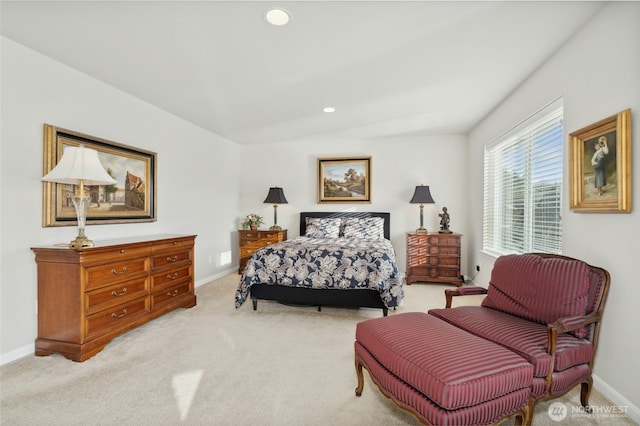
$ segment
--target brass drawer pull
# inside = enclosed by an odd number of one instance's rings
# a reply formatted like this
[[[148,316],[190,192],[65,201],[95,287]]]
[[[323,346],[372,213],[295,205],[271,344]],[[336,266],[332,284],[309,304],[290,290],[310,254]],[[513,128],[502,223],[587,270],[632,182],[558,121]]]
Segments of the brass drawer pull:
[[[165,259],[169,262],[174,262],[178,261],[178,257],[177,255],[173,257],[168,257]]]
[[[177,289],[172,292],[167,292],[166,295],[172,297],[174,297],[178,295],[178,289]]]
[[[128,288],[124,287],[121,293],[117,293],[115,290],[110,293],[113,295],[118,297],[123,296],[127,294],[127,289]]]
[[[110,315],[114,318],[122,318],[126,315],[127,311],[127,310],[125,307],[122,311],[122,314],[119,315],[115,313],[115,312]]]
[[[168,279],[175,280],[178,276],[179,274],[176,272],[177,273],[169,274],[166,276]]]
[[[119,272],[114,269],[111,270],[112,273],[116,275],[120,275],[125,273],[127,271],[127,267],[125,267],[127,266],[123,267],[121,271]]]

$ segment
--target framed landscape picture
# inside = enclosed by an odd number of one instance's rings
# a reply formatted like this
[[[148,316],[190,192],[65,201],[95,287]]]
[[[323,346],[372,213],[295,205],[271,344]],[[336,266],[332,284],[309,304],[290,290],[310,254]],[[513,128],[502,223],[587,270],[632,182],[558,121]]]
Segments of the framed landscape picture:
[[[371,203],[371,157],[349,157],[347,158],[318,158],[318,203]]]
[[[627,213],[632,211],[632,194],[631,133],[631,110],[629,109],[573,132],[569,136],[569,170],[570,192],[570,208],[577,212],[610,212]]]
[[[97,151],[99,158],[107,173],[117,181],[115,185],[93,186],[87,187],[91,198],[91,204],[87,214],[87,225],[96,224],[141,222],[156,221],[156,178],[157,154],[118,143],[45,124],[44,129],[44,145],[43,176],[53,169],[61,158],[65,147],[82,145]],[[75,226],[77,222],[76,213],[72,200],[75,190],[75,185],[43,182],[43,227],[62,226]]]

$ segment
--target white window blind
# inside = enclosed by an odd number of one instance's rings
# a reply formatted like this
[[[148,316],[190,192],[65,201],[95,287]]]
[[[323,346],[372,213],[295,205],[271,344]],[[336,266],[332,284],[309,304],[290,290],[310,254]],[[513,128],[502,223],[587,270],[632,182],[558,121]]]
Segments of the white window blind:
[[[497,256],[512,253],[541,252],[562,253],[562,226],[561,219],[562,197],[563,130],[562,122],[563,109],[560,103],[557,101],[531,117],[509,132],[485,147],[484,168],[484,202],[483,251]]]

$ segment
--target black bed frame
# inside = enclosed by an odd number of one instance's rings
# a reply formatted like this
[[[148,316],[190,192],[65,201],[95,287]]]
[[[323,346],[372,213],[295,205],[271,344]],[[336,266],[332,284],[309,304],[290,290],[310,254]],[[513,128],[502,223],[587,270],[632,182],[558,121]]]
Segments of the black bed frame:
[[[317,306],[319,312],[323,306],[358,307],[379,308],[383,310],[383,316],[387,316],[388,310],[381,299],[378,291],[370,289],[349,290],[333,289],[317,289],[264,284],[252,284],[250,292],[254,311],[257,309],[257,303],[258,299],[267,300],[272,300],[288,304]],[[300,235],[304,237],[306,230],[306,218],[347,217],[357,217],[361,218],[374,217],[380,217],[384,219],[384,237],[390,240],[390,213],[368,212],[300,212]]]

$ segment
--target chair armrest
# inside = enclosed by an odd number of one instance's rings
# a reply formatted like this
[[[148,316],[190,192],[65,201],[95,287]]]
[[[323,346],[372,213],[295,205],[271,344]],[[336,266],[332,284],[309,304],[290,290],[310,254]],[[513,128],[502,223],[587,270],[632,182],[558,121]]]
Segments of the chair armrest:
[[[548,324],[548,329],[551,330],[553,329],[557,334],[569,332],[577,330],[600,320],[600,315],[593,313],[588,315],[573,316],[569,317],[564,317],[557,320],[554,323]]]
[[[559,333],[569,332],[585,327],[587,324],[587,316],[576,316],[560,318],[554,323],[549,325],[553,327],[557,327]]]
[[[477,286],[462,286],[457,289],[461,296],[462,295],[470,295],[487,294],[487,289],[483,287]]]
[[[600,321],[601,317],[598,313],[592,313],[588,315],[565,317],[559,319],[555,322],[547,325],[548,337],[548,352],[550,356],[555,356],[557,340],[557,336],[560,334],[574,331],[587,326],[588,325]]]
[[[548,353],[553,359],[555,358],[557,343],[557,335],[577,330],[599,320],[599,316],[592,314],[590,315],[585,315],[566,317],[560,318],[553,323],[547,324],[547,349]],[[553,376],[553,367],[549,372],[546,378],[547,386],[547,393],[550,392]]]
[[[479,286],[462,286],[454,290],[445,290],[446,304],[445,308],[450,308],[452,304],[452,298],[456,296],[475,295],[487,294],[487,289]]]

